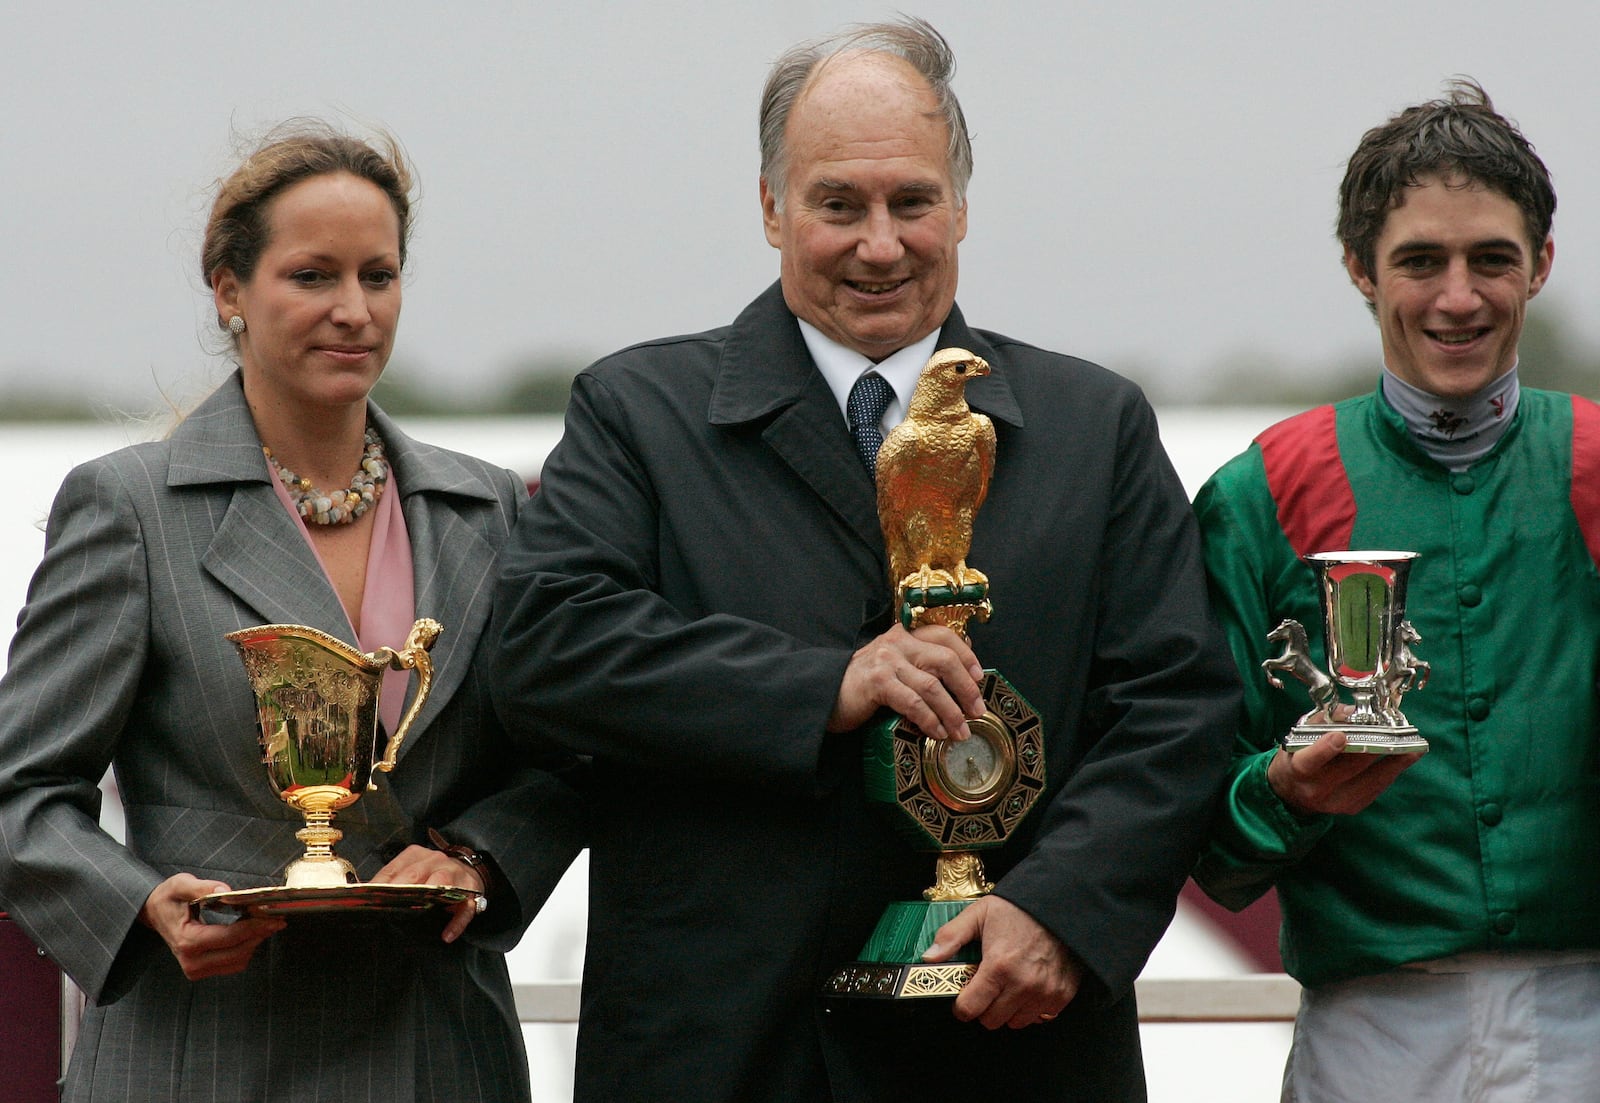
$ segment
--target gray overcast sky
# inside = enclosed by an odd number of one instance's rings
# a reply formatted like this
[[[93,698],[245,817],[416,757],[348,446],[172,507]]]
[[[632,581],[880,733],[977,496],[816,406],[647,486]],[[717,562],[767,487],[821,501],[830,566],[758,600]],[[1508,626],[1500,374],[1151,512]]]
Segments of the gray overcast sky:
[[[209,182],[232,165],[231,136],[300,113],[382,122],[401,138],[420,169],[423,193],[395,365],[449,386],[474,387],[545,351],[600,354],[638,339],[720,325],[777,274],[777,259],[760,234],[754,130],[757,100],[767,64],[789,43],[893,10],[881,4],[558,3],[50,3],[9,0],[0,18],[0,379],[71,380],[110,396],[149,400],[159,385],[185,396],[221,369],[203,348],[213,319],[194,267]],[[1600,340],[1600,63],[1600,11],[1590,0],[1197,4],[1170,0],[1075,5],[933,0],[903,8],[928,18],[952,41],[977,160],[959,300],[974,323],[1101,361],[1170,394],[1242,361],[1316,365],[1377,349],[1373,326],[1342,271],[1330,229],[1341,166],[1362,132],[1406,104],[1435,95],[1449,74],[1473,74],[1534,141],[1558,181],[1557,264],[1545,298],[1590,341]]]

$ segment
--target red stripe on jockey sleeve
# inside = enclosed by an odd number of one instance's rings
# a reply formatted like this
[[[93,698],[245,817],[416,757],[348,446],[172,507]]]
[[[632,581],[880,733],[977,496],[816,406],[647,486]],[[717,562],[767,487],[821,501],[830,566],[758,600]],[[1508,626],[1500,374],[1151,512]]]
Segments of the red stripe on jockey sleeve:
[[[1600,406],[1589,400],[1574,394],[1571,401],[1573,414],[1572,469],[1570,496],[1573,509],[1591,558],[1600,564]]]
[[[1316,408],[1269,427],[1255,439],[1262,453],[1269,489],[1275,502],[1279,524],[1295,553],[1301,557],[1318,552],[1348,550],[1356,515],[1354,495],[1339,454],[1334,406],[1329,405]]]

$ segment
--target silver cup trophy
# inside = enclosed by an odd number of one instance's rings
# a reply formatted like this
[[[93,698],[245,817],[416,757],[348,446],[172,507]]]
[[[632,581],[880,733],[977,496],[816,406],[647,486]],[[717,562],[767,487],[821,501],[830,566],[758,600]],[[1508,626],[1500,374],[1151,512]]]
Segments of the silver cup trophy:
[[[1266,638],[1283,646],[1282,652],[1260,664],[1273,687],[1284,688],[1279,674],[1287,674],[1306,685],[1314,706],[1291,728],[1282,745],[1290,752],[1309,746],[1328,731],[1346,732],[1346,753],[1426,753],[1430,745],[1398,708],[1405,691],[1425,686],[1430,670],[1429,664],[1416,658],[1411,649],[1421,638],[1405,617],[1407,577],[1417,553],[1405,551],[1352,551],[1315,553],[1304,558],[1316,573],[1322,602],[1328,673],[1311,660],[1306,630],[1296,619],[1285,619]],[[1352,702],[1342,701],[1340,687],[1350,691]]]

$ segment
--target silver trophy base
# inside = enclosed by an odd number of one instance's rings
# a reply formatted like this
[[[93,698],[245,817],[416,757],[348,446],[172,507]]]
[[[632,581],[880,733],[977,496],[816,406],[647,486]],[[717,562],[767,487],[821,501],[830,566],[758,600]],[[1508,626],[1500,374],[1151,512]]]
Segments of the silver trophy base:
[[[1291,728],[1282,745],[1287,752],[1292,753],[1309,746],[1328,733],[1341,730],[1346,736],[1345,754],[1426,754],[1430,746],[1414,726],[1335,724],[1307,724],[1301,723]]]

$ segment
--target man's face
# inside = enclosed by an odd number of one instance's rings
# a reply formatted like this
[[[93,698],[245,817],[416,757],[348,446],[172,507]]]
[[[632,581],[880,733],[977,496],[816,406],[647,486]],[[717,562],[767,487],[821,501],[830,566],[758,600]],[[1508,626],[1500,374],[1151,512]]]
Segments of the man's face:
[[[938,329],[954,302],[958,273],[957,246],[966,233],[966,208],[957,203],[947,164],[948,133],[930,88],[907,62],[888,55],[868,53],[838,57],[826,64],[793,108],[786,129],[787,171],[784,209],[780,212],[766,180],[760,186],[767,241],[781,251],[781,284],[789,309],[831,338],[877,362]]]
[[[1347,249],[1346,265],[1353,282],[1375,308],[1387,366],[1407,383],[1442,398],[1466,398],[1476,393],[1514,367],[1527,303],[1545,284],[1553,259],[1553,241],[1548,239],[1536,249],[1529,244],[1524,214],[1510,198],[1483,185],[1433,177],[1405,190],[1403,204],[1390,212],[1377,242],[1372,273]]]

